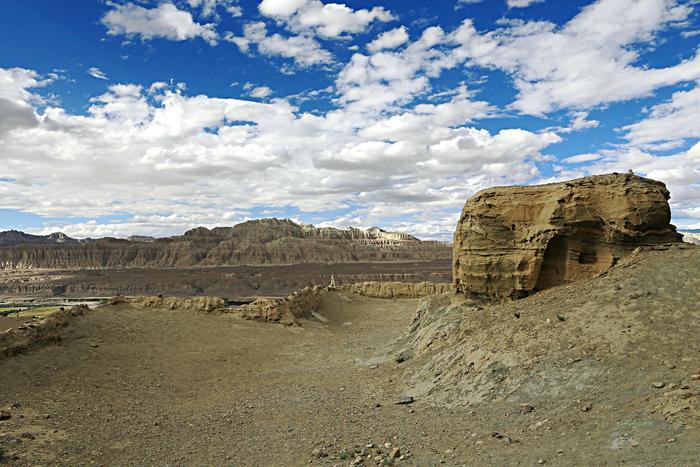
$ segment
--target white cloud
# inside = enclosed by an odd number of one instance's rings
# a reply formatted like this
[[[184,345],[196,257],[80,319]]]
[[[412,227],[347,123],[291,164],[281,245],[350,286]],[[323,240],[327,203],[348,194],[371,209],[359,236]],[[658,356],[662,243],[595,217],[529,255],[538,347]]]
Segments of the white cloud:
[[[597,120],[588,120],[588,112],[582,111],[574,112],[570,113],[570,115],[572,118],[570,125],[568,127],[559,129],[560,133],[570,133],[592,128],[598,127],[601,123]]]
[[[181,41],[200,37],[212,45],[216,45],[218,37],[213,24],[200,24],[194,21],[190,12],[178,9],[174,4],[165,2],[154,8],[145,8],[132,3],[128,3],[121,5],[113,5],[113,9],[107,12],[102,18],[101,23],[107,27],[109,35],[124,35],[128,37],[137,36],[144,40],[149,40],[157,37],[175,41]]]
[[[325,211],[354,206],[355,218],[369,222],[384,216],[384,225],[392,222],[388,212],[403,212],[417,224],[420,217],[438,210],[456,211],[474,190],[492,183],[523,182],[537,174],[542,151],[559,139],[556,135],[513,129],[493,133],[462,125],[494,110],[485,102],[474,101],[464,85],[442,103],[418,105],[390,115],[363,114],[351,109],[339,108],[320,116],[300,111],[283,100],[275,99],[268,103],[203,96],[186,96],[175,86],[157,82],[149,86],[114,84],[107,92],[92,99],[87,115],[76,115],[52,106],[37,114],[37,124],[31,128],[16,128],[0,135],[4,155],[0,177],[15,181],[0,184],[0,208],[25,209],[40,215],[94,217],[129,212],[133,219],[107,224],[82,224],[64,229],[74,234],[179,233],[185,224],[214,223],[228,212],[249,213],[252,208],[294,206],[304,211]],[[16,74],[25,102],[33,100],[27,87],[41,78],[27,71]],[[151,219],[147,227],[134,220],[137,216]],[[92,181],[76,188],[75,177]],[[170,222],[173,215],[184,222]],[[246,183],[230,183],[234,178]],[[433,238],[447,232],[434,232]]]
[[[0,135],[15,129],[30,128],[38,125],[38,120],[34,110],[32,104],[41,104],[45,102],[43,98],[32,93],[30,89],[43,87],[51,83],[52,79],[42,79],[35,71],[18,68],[0,69]]]
[[[243,15],[243,9],[239,6],[234,5],[227,7],[226,10],[232,17],[242,17]]]
[[[244,25],[244,36],[238,36],[228,33],[224,36],[225,40],[236,44],[243,53],[249,53],[251,44],[256,45],[259,53],[268,56],[279,56],[293,59],[296,65],[303,68],[332,62],[332,54],[322,48],[314,38],[303,35],[285,37],[277,33],[268,36],[266,25],[262,22],[255,22]]]
[[[259,5],[259,11],[266,16],[280,18],[285,18],[289,17],[299,10],[303,6],[307,4],[309,0],[262,0]]]
[[[546,0],[507,0],[507,4],[509,8],[524,8],[528,7],[533,4],[537,3],[541,3],[545,1]]]
[[[216,9],[222,8],[234,17],[238,17],[242,16],[242,8],[237,4],[239,0],[186,0],[191,8],[201,8],[200,13],[203,18],[211,18],[216,20],[220,19]]]
[[[469,64],[501,69],[513,77],[519,94],[512,107],[524,113],[538,115],[562,108],[587,109],[604,104],[647,96],[660,87],[697,79],[700,75],[700,54],[665,68],[650,68],[638,65],[641,44],[652,48],[657,33],[670,25],[677,24],[687,19],[691,9],[688,5],[680,5],[674,0],[600,0],[587,7],[561,28],[549,22],[528,21],[509,21],[501,30],[479,33],[468,19],[449,37],[459,47],[453,53],[457,60],[467,60]]]
[[[86,72],[90,75],[98,79],[107,80],[108,80],[108,78],[106,74],[98,68],[94,67],[92,67]]]
[[[688,138],[700,138],[700,81],[695,87],[687,91],[679,91],[674,93],[670,101],[655,105],[651,110],[648,117],[641,121],[623,128],[626,132],[625,137],[632,145],[646,147],[662,144],[666,146],[678,144]]]
[[[87,113],[79,116],[48,102],[35,92],[50,82],[31,70],[0,69],[0,146],[4,151],[0,186],[0,208],[21,209],[43,215],[93,217],[130,213],[130,219],[109,223],[88,222],[66,227],[75,234],[173,234],[197,224],[229,224],[264,209],[296,208],[305,213],[333,212],[339,225],[379,225],[421,233],[424,237],[449,239],[459,209],[474,191],[495,184],[527,183],[540,178],[543,168],[565,177],[630,168],[669,183],[675,218],[690,226],[700,220],[700,146],[662,158],[648,151],[697,137],[698,88],[679,90],[668,101],[653,106],[646,117],[621,129],[629,144],[614,149],[573,155],[559,162],[546,152],[565,135],[600,125],[588,112],[603,116],[605,104],[649,95],[662,86],[695,81],[700,77],[699,56],[658,69],[645,66],[642,52],[653,49],[660,31],[688,20],[689,6],[670,0],[599,0],[562,26],[540,21],[502,20],[498,30],[480,33],[469,20],[452,32],[429,26],[412,42],[403,26],[382,34],[367,46],[371,54],[355,53],[348,63],[323,68],[337,73],[332,87],[317,91],[336,105],[329,111],[303,111],[291,104],[321,96],[307,91],[281,99],[279,90],[246,82],[246,95],[266,102],[187,94],[184,83],[116,84],[91,99]],[[346,6],[311,0],[285,1],[263,0],[259,12],[288,31],[272,34],[264,22],[245,22],[241,37],[228,32],[224,37],[245,52],[289,59],[284,71],[336,63],[316,38],[343,38],[367,30],[374,21],[389,21],[394,15],[383,9],[354,10]],[[473,123],[504,112],[478,97],[473,79],[447,90],[434,82],[444,71],[463,66],[502,70],[512,81],[518,94],[511,108],[534,115],[560,110],[570,119],[569,127],[537,131],[505,127],[489,132]],[[112,9],[103,19],[111,34],[180,40],[216,35],[213,25],[196,23],[188,13],[167,2],[150,9],[129,3]],[[217,17],[205,8],[207,4],[218,10],[234,4],[225,1],[187,0],[201,17]],[[110,13],[129,24],[111,27],[105,20]],[[163,9],[175,10],[177,21],[162,17]],[[92,181],[76,187],[75,178]]]
[[[373,53],[385,49],[393,49],[407,42],[409,38],[406,28],[402,26],[383,33],[367,45],[368,50]]]
[[[353,55],[350,62],[345,66],[336,79],[336,86],[340,95],[338,101],[361,111],[372,109],[379,111],[388,107],[402,104],[429,89],[429,78],[438,76],[443,69],[455,66],[455,62],[448,60],[446,54],[435,47],[444,41],[444,31],[439,27],[430,27],[423,31],[419,38],[400,51],[382,51],[369,56],[357,53]]]
[[[252,89],[249,93],[251,97],[263,99],[268,97],[272,94],[272,90],[269,87],[265,86],[259,86],[261,87],[256,87]]]
[[[568,164],[576,164],[594,161],[602,158],[602,155],[594,153],[588,153],[584,154],[581,154],[565,158],[561,161]]]
[[[351,34],[355,34],[365,31],[369,25],[375,21],[384,22],[392,21],[395,17],[383,7],[374,7],[370,10],[366,9],[354,10],[343,3],[329,3],[325,4],[319,0],[263,0],[259,6],[259,13],[285,23],[292,32],[299,33],[308,33],[312,32],[326,38],[338,38]]]

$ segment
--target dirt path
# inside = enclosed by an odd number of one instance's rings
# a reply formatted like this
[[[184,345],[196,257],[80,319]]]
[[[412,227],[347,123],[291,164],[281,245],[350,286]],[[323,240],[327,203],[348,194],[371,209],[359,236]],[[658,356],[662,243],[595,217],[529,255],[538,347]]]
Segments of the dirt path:
[[[227,316],[153,310],[137,310],[124,306],[105,307],[73,321],[62,345],[43,348],[29,354],[0,361],[0,408],[10,407],[12,418],[0,422],[0,447],[11,465],[124,465],[348,465],[360,454],[364,465],[375,465],[397,446],[406,457],[389,463],[419,465],[550,464],[662,464],[671,457],[676,464],[687,465],[697,462],[693,441],[679,437],[677,442],[666,442],[675,435],[672,428],[659,426],[659,436],[645,443],[614,445],[607,434],[615,423],[603,411],[583,414],[579,408],[560,410],[554,402],[531,413],[520,413],[518,403],[451,409],[432,406],[419,399],[408,405],[395,404],[403,395],[402,367],[385,350],[410,323],[417,301],[372,299],[348,294],[327,295],[320,313],[331,322],[305,321],[302,327],[291,328],[270,324],[238,321]],[[621,426],[620,436],[635,429]]]

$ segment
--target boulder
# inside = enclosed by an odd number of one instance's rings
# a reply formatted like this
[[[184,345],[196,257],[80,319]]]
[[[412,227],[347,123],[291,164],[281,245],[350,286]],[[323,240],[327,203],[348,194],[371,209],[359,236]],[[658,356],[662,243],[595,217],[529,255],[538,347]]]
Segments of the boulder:
[[[565,182],[533,186],[496,187],[481,191],[468,200],[461,214],[454,237],[453,252],[453,281],[456,292],[474,298],[519,298],[539,290],[594,276],[616,264],[619,259],[628,255],[638,247],[680,242],[682,238],[670,221],[669,193],[663,183],[631,174],[614,173],[582,178]]]

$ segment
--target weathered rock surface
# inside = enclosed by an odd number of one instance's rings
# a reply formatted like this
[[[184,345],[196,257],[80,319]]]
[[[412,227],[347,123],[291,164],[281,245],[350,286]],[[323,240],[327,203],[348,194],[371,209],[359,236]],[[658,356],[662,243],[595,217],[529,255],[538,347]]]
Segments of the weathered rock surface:
[[[8,241],[0,244],[0,269],[58,269],[215,266],[328,263],[345,263],[375,261],[427,260],[451,257],[451,248],[444,243],[420,240],[408,234],[388,232],[375,228],[364,230],[352,228],[346,230],[297,224],[289,220],[262,219],[247,222],[231,227],[218,227],[210,230],[202,227],[191,230],[181,236],[147,240],[129,240],[109,238],[80,242],[46,243],[42,236],[39,245],[25,234],[18,233],[8,234]]]
[[[194,311],[207,312],[220,311],[226,307],[226,302],[222,298],[205,296],[201,297],[196,297],[184,299],[182,298],[157,296],[153,297],[137,297],[126,300],[130,304],[138,308],[155,308],[173,310],[177,310],[182,309]]]
[[[244,305],[236,309],[231,310],[230,312],[244,319],[277,322],[287,325],[292,325],[297,323],[297,319],[310,317],[312,312],[317,311],[321,304],[323,289],[318,286],[312,286],[303,288],[280,300],[268,299],[261,298],[248,305]]]
[[[16,328],[10,329],[0,333],[0,359],[17,354],[24,353],[33,348],[53,343],[58,342],[62,339],[62,334],[61,330],[66,326],[73,317],[82,316],[90,310],[87,305],[78,305],[68,309],[62,309],[43,318],[32,319],[28,322]]]
[[[404,299],[421,298],[436,294],[440,294],[452,291],[452,285],[447,283],[417,282],[419,283],[393,282],[361,282],[340,286],[339,289],[345,290],[362,295],[374,298],[380,298],[391,299],[395,298]]]
[[[243,319],[259,321],[276,322],[287,325],[293,325],[297,323],[297,319],[309,317],[320,307],[323,290],[320,286],[309,286],[294,292],[288,296],[281,299],[260,298],[251,303],[235,308],[228,307],[226,301],[222,298],[204,296],[200,297],[184,298],[155,296],[130,298],[118,296],[111,299],[109,304],[116,305],[125,303],[137,308],[148,309],[183,310],[210,313],[228,313]]]
[[[681,241],[681,236],[670,222],[669,193],[663,183],[630,174],[610,174],[582,178],[570,181],[536,186],[499,187],[483,190],[472,197],[464,207],[454,236],[453,253],[453,282],[457,292],[473,297],[512,298],[526,296],[531,292],[593,276],[610,267],[638,247]]]

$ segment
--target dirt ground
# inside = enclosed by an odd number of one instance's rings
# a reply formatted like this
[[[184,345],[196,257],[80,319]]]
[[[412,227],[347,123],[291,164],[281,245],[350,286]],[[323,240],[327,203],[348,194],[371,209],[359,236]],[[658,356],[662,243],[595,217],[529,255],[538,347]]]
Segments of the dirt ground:
[[[0,316],[0,332],[10,329],[15,328],[20,325],[26,322],[27,320],[26,318],[8,317]]]
[[[700,465],[700,427],[696,412],[687,412],[687,405],[697,403],[700,367],[699,325],[696,296],[700,271],[698,251],[659,253],[650,264],[637,264],[574,288],[562,287],[519,302],[476,309],[478,322],[467,316],[427,322],[432,345],[421,340],[420,319],[409,328],[418,302],[414,300],[380,300],[344,293],[326,294],[319,313],[330,321],[307,320],[299,327],[240,321],[229,316],[181,311],[137,310],[124,305],[102,307],[72,321],[63,342],[0,361],[0,409],[7,409],[11,417],[0,422],[0,446],[9,465],[337,465],[389,463],[411,465]],[[497,355],[505,346],[508,351],[498,365],[484,367],[490,383],[509,379],[506,367],[526,357],[516,397],[481,397],[473,401],[444,397],[449,391],[489,387],[467,376],[471,366],[460,357]],[[575,319],[578,307],[590,302],[585,316],[592,316],[594,301],[620,303],[620,307],[600,313],[639,309],[640,298],[667,318],[661,325],[640,315],[614,316],[606,333]],[[575,341],[561,348],[538,345],[537,336],[584,336],[593,331],[599,340],[619,341],[620,354],[591,348],[572,357],[565,352],[577,348]],[[461,354],[449,356],[443,367],[434,365],[446,356],[439,340],[456,331]],[[396,345],[405,346],[413,332],[416,356],[398,363]],[[492,349],[481,340],[469,341],[480,321],[495,341]],[[559,374],[557,391],[537,381],[552,381],[552,374]],[[623,300],[609,295],[622,283]],[[395,404],[406,396],[415,396],[413,404]],[[641,290],[655,285],[652,299]],[[391,450],[398,447],[395,460],[388,460]],[[521,318],[512,318],[513,311],[524,310]],[[450,328],[455,319],[467,325]],[[626,338],[631,332],[643,341]],[[646,333],[657,326],[659,333]]]

